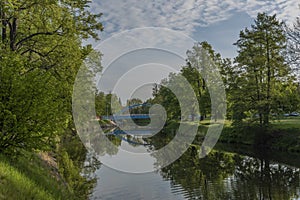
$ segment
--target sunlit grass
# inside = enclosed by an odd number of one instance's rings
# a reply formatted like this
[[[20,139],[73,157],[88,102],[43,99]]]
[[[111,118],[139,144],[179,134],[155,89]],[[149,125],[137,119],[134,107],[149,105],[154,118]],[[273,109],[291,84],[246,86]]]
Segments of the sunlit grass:
[[[2,155],[0,155],[0,200],[26,200],[28,199],[45,200],[69,199],[70,195],[69,193],[60,182],[50,175],[50,170],[47,166],[43,165],[37,156],[27,159],[23,158],[13,161]]]
[[[277,128],[284,129],[299,129],[299,133],[300,131],[300,117],[288,117],[278,120],[274,120],[272,121],[272,125]]]
[[[206,126],[213,125],[215,123],[219,124],[221,122],[219,121],[215,122],[215,121],[208,118],[207,119],[200,121],[200,125]],[[224,126],[230,126],[232,122],[229,120],[224,120]]]
[[[0,198],[3,199],[47,199],[52,200],[50,199],[55,199],[52,195],[48,194],[45,190],[41,188],[35,183],[23,174],[21,173],[16,169],[12,167],[7,163],[1,161],[0,166],[0,175],[1,173],[0,182]]]

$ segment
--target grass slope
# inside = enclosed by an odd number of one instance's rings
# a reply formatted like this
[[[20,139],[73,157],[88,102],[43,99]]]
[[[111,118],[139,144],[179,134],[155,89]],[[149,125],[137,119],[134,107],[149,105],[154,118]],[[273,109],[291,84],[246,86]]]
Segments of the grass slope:
[[[46,200],[73,199],[72,194],[68,191],[64,185],[58,178],[54,176],[51,170],[53,170],[42,161],[38,156],[34,155],[28,155],[25,157],[17,159],[18,160],[13,159],[13,160],[4,155],[0,155],[0,200],[29,200],[27,199],[36,200]]]

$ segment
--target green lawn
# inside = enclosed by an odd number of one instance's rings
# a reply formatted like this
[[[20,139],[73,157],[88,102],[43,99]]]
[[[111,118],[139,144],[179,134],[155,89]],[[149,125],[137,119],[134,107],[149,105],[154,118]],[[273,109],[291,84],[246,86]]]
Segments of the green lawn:
[[[279,120],[276,120],[272,121],[272,125],[274,125],[274,127],[282,129],[299,129],[300,132],[300,117],[287,117]]]

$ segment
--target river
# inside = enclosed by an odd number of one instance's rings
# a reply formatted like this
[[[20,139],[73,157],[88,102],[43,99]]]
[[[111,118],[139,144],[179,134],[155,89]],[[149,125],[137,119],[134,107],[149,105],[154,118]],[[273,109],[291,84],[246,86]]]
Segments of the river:
[[[101,164],[95,173],[97,179],[97,183],[90,197],[91,200],[97,199],[110,200],[137,200],[168,199],[172,200],[177,199],[205,199],[209,200],[222,199],[252,200],[259,199],[285,200],[292,199],[300,199],[300,155],[275,152],[270,152],[266,150],[248,147],[241,147],[229,145],[218,144],[206,157],[200,159],[198,153],[197,148],[188,148],[182,156],[174,162],[169,165],[151,172],[145,173],[127,173],[109,167],[105,164]],[[127,136],[109,135],[108,138],[118,147],[111,151],[105,150],[100,159],[117,158],[125,155],[121,153],[121,149],[139,149],[152,150],[161,146],[164,140],[157,136],[156,139],[144,139]],[[126,154],[124,158],[114,160],[114,166],[126,166]]]

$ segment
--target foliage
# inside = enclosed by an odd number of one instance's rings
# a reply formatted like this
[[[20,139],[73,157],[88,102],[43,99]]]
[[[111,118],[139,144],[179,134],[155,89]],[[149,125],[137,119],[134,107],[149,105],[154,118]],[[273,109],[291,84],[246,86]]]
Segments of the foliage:
[[[81,173],[84,171],[88,171],[91,175],[95,171],[98,166],[94,163],[90,165],[95,164],[94,168],[89,169],[83,164],[90,161],[86,159],[88,153],[85,146],[82,143],[80,139],[75,130],[74,126],[71,122],[68,128],[65,133],[61,138],[60,142],[55,153],[57,159],[57,163],[59,172],[62,176],[63,180],[67,183],[68,190],[75,196],[74,199],[86,199],[92,190],[96,180],[93,178],[89,178],[89,176]]]
[[[173,119],[177,120],[180,118],[181,114],[180,110],[179,103],[175,95],[167,86],[169,82],[175,79],[176,74],[171,73],[169,76],[169,78],[167,79],[162,80],[161,84],[158,88],[155,94],[152,95],[154,95],[154,99],[149,103],[155,104],[159,104],[165,108],[167,115],[167,120],[169,120]]]
[[[259,13],[255,22],[250,29],[247,28],[240,32],[240,38],[235,44],[238,48],[238,55],[235,59],[236,64],[237,62],[236,70],[239,74],[236,80],[236,85],[235,89],[232,93],[235,113],[233,114],[234,120],[239,121],[247,116],[257,115],[260,125],[268,126],[271,113],[283,113],[282,108],[284,104],[286,106],[290,103],[286,100],[290,98],[292,93],[296,91],[296,89],[290,67],[285,62],[283,52],[286,46],[286,40],[282,22],[280,22],[276,19],[276,15],[270,16],[264,13]]]
[[[221,56],[212,49],[211,45],[206,42],[196,43],[191,50],[187,50],[187,63],[185,67],[184,65],[178,74],[170,73],[169,77],[161,82],[161,86],[155,86],[153,92],[154,98],[153,103],[159,103],[167,110],[168,120],[176,120],[183,116],[186,118],[191,115],[192,119],[201,113],[202,117],[204,118],[211,115],[218,119],[218,113],[211,113],[211,99],[209,89],[217,91],[218,89],[222,87],[223,83],[217,81],[219,72],[223,72],[225,79],[225,72],[228,60],[222,60]],[[184,77],[192,88],[198,100],[198,105],[190,105],[189,113],[182,113],[179,106],[178,97],[175,96],[169,88],[172,87],[182,91],[181,94],[182,101],[186,102],[191,101],[191,97],[185,93],[186,87],[180,79],[181,76]],[[201,112],[198,114],[197,108],[198,106]],[[219,70],[224,66],[223,71]],[[214,99],[218,101],[222,99]],[[219,106],[223,106],[220,103]]]
[[[97,31],[102,29],[102,25],[97,20],[102,15],[95,15],[85,10],[90,1],[73,1],[69,0],[63,1],[36,1],[13,0],[9,1],[1,1],[0,6],[1,28],[0,55],[0,151],[20,151],[20,149],[26,149],[30,150],[34,149],[47,150],[54,147],[59,135],[63,134],[65,129],[71,119],[71,95],[74,78],[86,55],[93,50],[89,47],[85,47],[81,46],[81,40],[91,37],[98,39]]]
[[[96,115],[98,116],[111,115],[120,111],[122,107],[121,108],[121,103],[119,98],[114,94],[108,93],[110,94],[106,94],[103,92],[98,91],[95,95],[95,103]]]
[[[135,106],[137,107],[132,107],[129,109],[129,113],[132,114],[142,114],[145,112],[143,112],[145,109],[144,110],[145,106]],[[129,100],[127,100],[127,105],[125,106],[132,106],[136,105],[143,104],[143,101],[141,99],[137,98],[133,98]]]
[[[297,69],[296,67],[297,72],[299,72],[300,56],[300,17],[297,17],[297,18],[292,28],[288,27],[286,27],[286,32],[288,41],[287,50],[287,59],[290,64],[295,65],[296,65]],[[300,7],[299,8],[300,10]]]
[[[287,152],[300,152],[300,134],[299,117],[286,117],[281,119],[271,120],[271,127],[262,127],[258,124],[253,124],[244,122],[237,126],[233,126],[229,125],[225,126],[220,137],[219,141],[223,143],[233,143],[242,145],[246,145],[263,147],[269,149]]]

